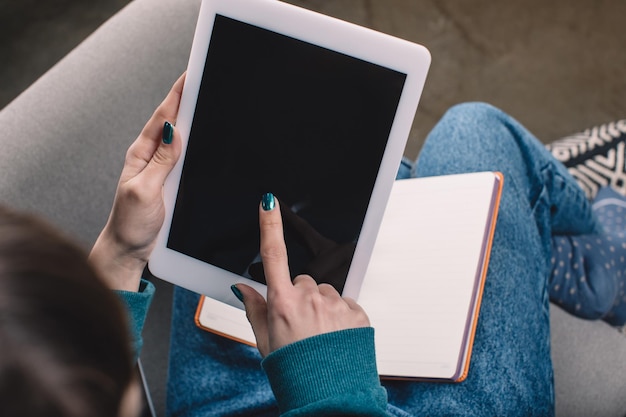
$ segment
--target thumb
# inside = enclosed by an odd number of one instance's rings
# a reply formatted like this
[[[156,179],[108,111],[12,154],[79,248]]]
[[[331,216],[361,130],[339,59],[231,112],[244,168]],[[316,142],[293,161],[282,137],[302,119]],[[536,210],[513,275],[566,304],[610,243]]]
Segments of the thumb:
[[[174,127],[174,125],[166,121],[163,126],[162,139],[147,165],[142,173],[145,177],[144,180],[155,184],[150,184],[158,187],[162,186],[165,180],[175,165],[179,158],[181,153],[181,140],[178,132]]]
[[[234,294],[245,304],[246,316],[252,327],[257,343],[257,348],[263,357],[270,353],[269,348],[269,339],[267,315],[267,304],[263,296],[250,286],[239,283],[232,286]]]

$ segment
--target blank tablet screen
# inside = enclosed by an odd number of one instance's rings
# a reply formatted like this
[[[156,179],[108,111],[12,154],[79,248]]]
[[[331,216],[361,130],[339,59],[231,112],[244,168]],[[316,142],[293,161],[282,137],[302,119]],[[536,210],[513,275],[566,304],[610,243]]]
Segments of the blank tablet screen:
[[[406,77],[403,73],[226,17],[218,15],[215,21],[197,101],[167,246],[171,249],[237,274],[265,283],[259,257],[258,204],[263,193],[273,192],[281,203],[291,272],[293,277],[304,272],[310,274],[320,282],[330,282],[341,292],[366,212]]]

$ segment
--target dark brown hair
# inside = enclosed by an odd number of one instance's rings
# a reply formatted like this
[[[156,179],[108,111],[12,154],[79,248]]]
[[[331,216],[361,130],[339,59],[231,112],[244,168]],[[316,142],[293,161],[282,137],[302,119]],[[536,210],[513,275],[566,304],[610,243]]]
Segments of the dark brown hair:
[[[0,207],[0,416],[7,417],[21,416],[110,417],[118,415],[121,399],[131,379],[132,369],[129,337],[125,313],[116,297],[102,282],[87,261],[87,254],[77,246],[41,220]]]

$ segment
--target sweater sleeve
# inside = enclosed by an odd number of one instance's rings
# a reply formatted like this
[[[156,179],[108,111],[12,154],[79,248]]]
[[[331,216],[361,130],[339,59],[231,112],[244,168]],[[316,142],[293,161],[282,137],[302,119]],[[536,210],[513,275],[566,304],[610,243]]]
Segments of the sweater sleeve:
[[[142,278],[138,292],[126,291],[115,291],[121,301],[127,310],[129,319],[129,324],[133,346],[134,359],[136,361],[139,356],[143,343],[142,332],[146,317],[155,292],[154,284]]]
[[[262,365],[267,375],[278,403],[281,414],[285,417],[304,416],[386,416],[387,398],[386,390],[381,386],[376,366],[373,328],[357,328],[319,335],[286,346],[273,352],[263,360]]]

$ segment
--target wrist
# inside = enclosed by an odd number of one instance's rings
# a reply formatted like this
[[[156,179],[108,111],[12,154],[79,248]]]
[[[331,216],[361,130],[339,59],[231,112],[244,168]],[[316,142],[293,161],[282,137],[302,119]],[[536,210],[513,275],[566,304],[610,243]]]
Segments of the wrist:
[[[119,243],[106,226],[95,243],[89,255],[89,260],[93,266],[111,289],[136,292],[139,288],[140,281],[147,262],[147,260],[134,255],[132,251],[124,245]]]

